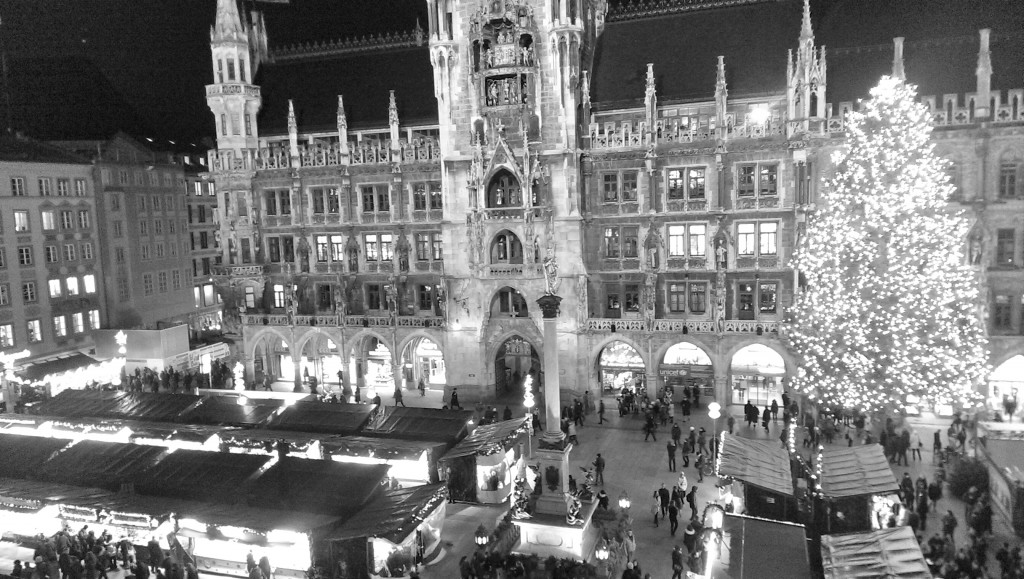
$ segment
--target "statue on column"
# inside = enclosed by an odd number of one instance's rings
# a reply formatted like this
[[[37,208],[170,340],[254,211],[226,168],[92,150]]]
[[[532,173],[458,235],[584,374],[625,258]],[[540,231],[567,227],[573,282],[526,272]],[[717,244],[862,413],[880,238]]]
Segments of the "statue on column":
[[[334,294],[334,306],[335,314],[340,318],[339,323],[344,324],[344,318],[347,312],[347,284],[344,279],[339,276],[338,284],[335,285]]]
[[[436,286],[437,290],[436,301],[439,312],[446,326],[447,326],[448,322],[447,293],[446,282],[443,278]]]
[[[553,246],[549,243],[543,263],[543,269],[545,280],[545,293],[548,295],[556,295],[560,281],[558,277],[558,267]]]
[[[396,285],[397,281],[394,276],[391,276],[388,283],[385,287],[385,294],[386,296],[389,316],[393,324],[397,315],[398,303],[398,297]]]

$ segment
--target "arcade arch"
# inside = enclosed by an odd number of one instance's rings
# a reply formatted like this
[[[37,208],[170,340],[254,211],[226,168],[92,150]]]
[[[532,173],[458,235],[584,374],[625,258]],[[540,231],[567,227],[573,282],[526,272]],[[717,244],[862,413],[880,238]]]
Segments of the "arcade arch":
[[[446,383],[446,370],[443,352],[439,345],[431,339],[425,336],[415,336],[406,342],[402,350],[401,357],[403,385],[408,389],[416,388],[420,380],[423,380],[425,388],[439,387],[443,388]]]
[[[646,364],[638,349],[624,341],[616,340],[608,343],[601,349],[596,361],[599,381],[601,385],[601,395],[616,396],[624,390],[635,389],[646,385]]]
[[[658,373],[663,386],[671,386],[676,392],[677,398],[680,394],[679,390],[686,388],[700,388],[701,397],[708,398],[714,398],[714,373],[712,360],[705,350],[696,344],[689,342],[679,342],[674,344],[666,350],[660,362]]]
[[[494,361],[494,372],[496,392],[500,395],[505,394],[517,393],[521,391],[523,382],[527,376],[532,376],[534,381],[534,392],[538,391],[538,384],[542,367],[538,351],[535,345],[520,335],[514,334],[503,341],[496,351]]]
[[[311,378],[315,378],[320,387],[327,389],[329,383],[337,382],[340,386],[342,381],[338,374],[344,369],[343,359],[339,345],[330,337],[326,334],[318,332],[311,336],[300,346],[301,358],[300,363],[303,382],[309,387]]]
[[[1004,420],[1011,421],[1013,416],[1021,416],[1024,412],[1021,408],[1020,400],[1024,392],[1024,355],[1018,354],[1010,358],[995,368],[988,380],[987,402],[990,409],[1002,414]],[[1012,408],[1013,412],[1012,416],[1008,416],[1006,412]],[[1013,403],[1012,407],[1007,403]]]
[[[774,398],[781,406],[783,389],[783,379],[786,374],[785,360],[779,352],[763,344],[751,344],[736,351],[731,358],[729,373],[729,384],[730,390],[729,403],[741,405],[748,401],[758,406],[769,405]]]
[[[287,341],[279,335],[273,332],[267,332],[255,340],[252,354],[253,366],[253,375],[254,381],[258,388],[269,388],[275,382],[284,380],[291,384],[294,378],[293,374],[294,368],[291,349]]]
[[[394,390],[395,386],[394,366],[391,348],[378,336],[374,334],[365,334],[354,339],[349,362],[349,375],[355,377],[355,385],[362,390],[360,399],[369,400],[376,394],[380,394],[382,398]]]

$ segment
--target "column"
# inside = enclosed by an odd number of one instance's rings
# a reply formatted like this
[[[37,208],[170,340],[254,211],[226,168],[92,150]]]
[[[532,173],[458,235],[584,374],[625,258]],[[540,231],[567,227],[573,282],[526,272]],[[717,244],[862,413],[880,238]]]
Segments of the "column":
[[[294,380],[294,392],[301,392],[303,388],[303,379],[301,366],[302,358],[302,352],[293,352]]]
[[[561,405],[560,400],[560,386],[559,353],[557,335],[557,318],[559,311],[559,304],[562,298],[552,294],[547,294],[538,299],[543,314],[544,352],[544,377],[545,429],[543,440],[547,444],[560,446],[564,440],[564,434],[560,428]]]

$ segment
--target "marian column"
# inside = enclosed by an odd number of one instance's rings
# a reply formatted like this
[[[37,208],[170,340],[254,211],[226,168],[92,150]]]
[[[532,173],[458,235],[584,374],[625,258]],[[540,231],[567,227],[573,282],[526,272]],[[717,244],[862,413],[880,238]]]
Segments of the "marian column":
[[[559,313],[559,305],[562,298],[553,294],[546,294],[537,300],[543,314],[544,383],[545,417],[545,430],[542,441],[548,446],[560,448],[564,441],[565,436],[560,427],[561,412],[559,372],[559,356],[557,336],[557,317]]]

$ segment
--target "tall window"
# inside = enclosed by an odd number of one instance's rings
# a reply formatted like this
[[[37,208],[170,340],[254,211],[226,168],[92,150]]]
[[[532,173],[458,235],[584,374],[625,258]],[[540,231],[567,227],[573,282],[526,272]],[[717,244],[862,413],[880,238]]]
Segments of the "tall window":
[[[686,225],[668,225],[668,231],[669,257],[705,257],[707,249],[706,224],[690,224]]]
[[[698,315],[706,313],[707,303],[707,294],[708,282],[676,282],[668,284],[668,307],[671,312],[681,313],[687,311],[692,314]]]
[[[162,271],[157,273],[157,288],[160,293],[166,293],[168,290],[168,279],[167,272]]]
[[[777,255],[777,242],[778,222],[746,222],[737,224],[737,234],[738,254],[742,256],[770,256]]]
[[[125,302],[129,301],[131,296],[130,283],[129,279],[124,277],[119,277],[117,281],[118,287],[118,300],[121,302]]]
[[[269,262],[276,263],[281,261],[281,256],[280,239],[277,237],[267,237],[267,241]]]
[[[318,187],[309,190],[312,198],[313,214],[340,214],[340,203],[337,187]]]
[[[26,325],[27,326],[28,342],[31,343],[37,343],[42,342],[43,338],[41,330],[41,325],[40,320],[36,319],[37,320],[29,320]]]
[[[68,179],[61,178],[57,180],[57,195],[63,197],[70,196],[70,183]]]
[[[26,196],[25,181],[23,177],[12,177],[10,181],[11,183],[11,196]]]
[[[61,297],[62,293],[62,282],[58,279],[49,279],[48,282],[48,294],[50,298],[57,298]]]
[[[433,303],[432,292],[433,286],[427,285],[418,285],[417,298],[418,309],[422,311],[428,311],[433,309]]]
[[[1015,266],[1015,229],[997,229],[996,254],[996,266]]]
[[[1000,167],[999,180],[998,184],[999,198],[1010,198],[1019,196],[1018,185],[1018,167],[1016,163],[1002,163]]]
[[[75,261],[77,258],[77,249],[76,244],[70,243],[64,245],[64,257],[65,261]]]
[[[28,303],[32,303],[36,302],[38,298],[36,289],[36,285],[34,281],[22,282],[22,294],[23,302]]]
[[[427,183],[418,183],[413,186],[413,210],[426,210],[428,202],[427,197]]]
[[[634,258],[638,257],[638,227],[634,226],[621,226],[619,227],[607,227],[604,234],[605,256],[609,258]]]
[[[366,261],[380,261],[385,262],[393,260],[393,238],[392,234],[378,233],[380,234],[366,234],[364,238]]]
[[[89,321],[91,329],[101,329],[100,317],[99,310],[89,310]]]
[[[42,210],[41,215],[42,227],[44,231],[50,231],[56,229],[56,219],[54,211],[50,210]]]
[[[82,197],[86,196],[87,192],[86,179],[75,179],[75,196]]]
[[[154,294],[154,282],[152,273],[144,273],[143,276],[143,283],[144,295],[148,296]]]
[[[9,348],[14,347],[13,324],[4,324],[0,326],[0,348]]]
[[[778,164],[771,164],[748,164],[740,165],[737,170],[737,193],[738,197],[769,196],[777,196],[777,182]]]
[[[15,231],[20,233],[30,231],[29,211],[25,210],[15,210],[14,213],[15,227]]]
[[[275,308],[285,308],[285,292],[283,284],[274,284],[273,287],[273,303]]]
[[[705,194],[706,168],[702,167],[695,167],[691,168],[679,168],[669,169],[667,174],[668,194],[668,199],[705,199]]]
[[[360,188],[361,194],[363,212],[368,213],[386,213],[390,212],[390,199],[389,190],[387,185],[365,185]]]
[[[90,242],[86,242],[81,245],[82,255],[82,260],[92,260],[94,256],[93,251],[93,244]]]
[[[510,172],[502,170],[491,181],[487,190],[487,208],[521,207],[523,203],[521,188],[518,181]]]
[[[181,289],[182,285],[181,275],[181,271],[176,269],[172,271],[172,289],[176,291]]]
[[[55,337],[67,337],[67,329],[66,320],[65,316],[53,316],[53,323],[54,333]]]
[[[47,263],[55,263],[59,261],[59,254],[57,246],[52,245],[48,245],[44,247],[45,254],[45,258]]]
[[[75,224],[74,215],[73,211],[61,211],[60,213],[61,229],[66,230],[73,229]]]
[[[20,266],[29,266],[33,264],[33,248],[30,246],[22,246],[18,248],[18,261]]]
[[[366,284],[367,308],[371,310],[379,310],[383,309],[382,288],[380,284]]]
[[[431,234],[432,258],[435,261],[439,261],[443,260],[442,243],[442,234],[439,232],[435,232]]]
[[[1012,320],[1012,296],[1004,294],[996,294],[994,300],[992,312],[992,324],[995,329],[1005,330],[1011,328]]]
[[[82,277],[84,293],[88,294],[92,294],[96,292],[96,286],[95,275],[91,274],[88,274]]]
[[[10,285],[5,283],[0,285],[0,306],[5,306],[10,305]]]
[[[344,238],[340,235],[332,235],[330,238],[330,251],[331,261],[340,262],[344,260]]]
[[[317,305],[320,310],[328,310],[332,307],[333,301],[332,288],[331,284],[317,284]]]
[[[247,286],[245,289],[245,304],[246,308],[255,308],[255,291],[253,287]]]
[[[78,213],[78,224],[79,228],[84,229],[88,229],[91,225],[91,221],[90,214],[88,210],[79,210]]]
[[[126,263],[126,253],[124,247],[115,247],[115,263]]]
[[[430,234],[426,233],[417,233],[415,236],[415,243],[416,259],[419,261],[427,261],[430,257]]]
[[[329,258],[329,247],[328,236],[324,235],[315,236],[315,245],[316,257],[318,262],[327,262]]]
[[[75,333],[81,333],[85,331],[84,318],[84,313],[79,312],[72,315],[73,331]]]
[[[635,202],[637,199],[637,171],[626,171],[619,173],[607,173],[602,175],[602,181],[603,201],[607,203],[624,202]]]

